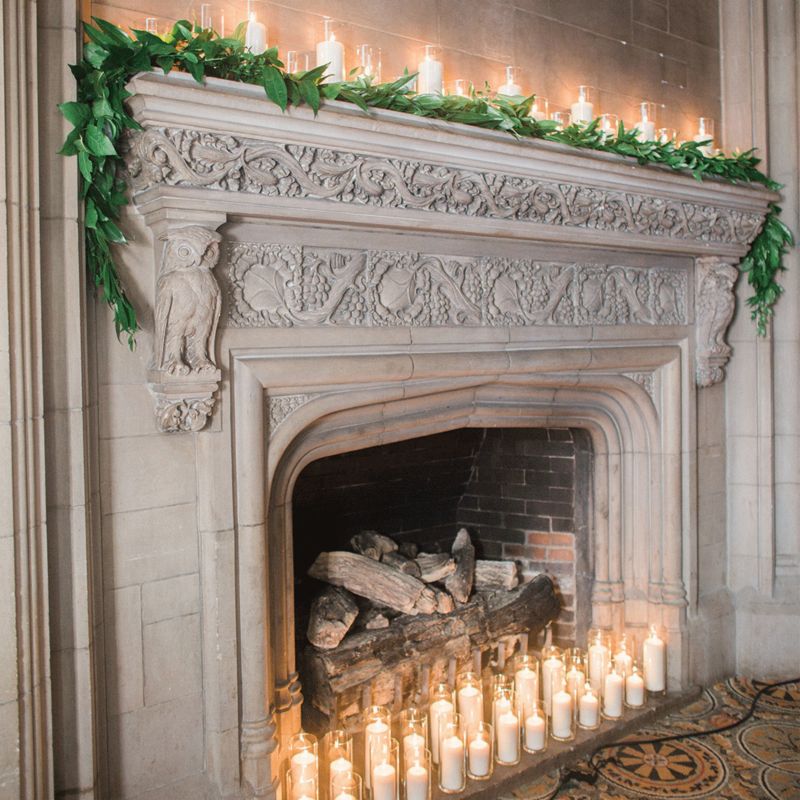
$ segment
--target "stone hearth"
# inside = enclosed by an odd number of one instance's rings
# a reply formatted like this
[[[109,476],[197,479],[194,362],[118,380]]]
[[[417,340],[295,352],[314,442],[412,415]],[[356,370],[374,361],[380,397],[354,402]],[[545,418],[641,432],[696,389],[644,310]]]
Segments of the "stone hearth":
[[[332,102],[316,121],[303,108],[284,115],[263,102],[262,89],[213,81],[200,90],[185,76],[146,75],[133,79],[131,107],[144,129],[129,142],[128,163],[137,209],[145,223],[139,253],[154,269],[143,279],[130,273],[143,306],[152,307],[150,384],[159,428],[166,432],[197,431],[199,524],[202,530],[223,530],[229,506],[235,533],[235,571],[207,576],[203,602],[233,608],[238,646],[235,661],[218,667],[236,674],[234,682],[206,673],[204,699],[208,718],[226,718],[238,741],[224,753],[237,760],[245,794],[267,798],[275,793],[288,737],[299,729],[302,691],[296,668],[294,580],[295,488],[303,471],[326,457],[466,429],[567,429],[580,431],[593,455],[589,550],[591,622],[636,632],[655,622],[668,630],[670,690],[685,690],[690,682],[686,615],[696,550],[696,390],[723,380],[737,263],[754,237],[772,194],[756,189],[705,182],[610,157],[537,142],[516,143],[499,134],[379,112],[369,116]],[[194,283],[200,304],[188,304],[173,276],[179,269]]]

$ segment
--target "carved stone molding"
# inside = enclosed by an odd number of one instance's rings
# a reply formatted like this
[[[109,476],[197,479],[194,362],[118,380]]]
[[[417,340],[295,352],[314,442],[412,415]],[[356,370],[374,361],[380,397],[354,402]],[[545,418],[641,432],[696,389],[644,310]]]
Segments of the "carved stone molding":
[[[731,348],[724,340],[735,309],[734,286],[738,276],[738,269],[716,257],[703,257],[695,260],[696,366],[696,382],[698,387],[707,387],[724,380],[724,368],[732,352]]]
[[[196,432],[204,427],[214,405],[214,397],[221,375],[215,364],[214,347],[221,306],[221,292],[212,271],[218,260],[221,235],[211,228],[199,225],[187,225],[168,229],[162,236],[164,246],[156,291],[153,352],[149,373],[150,389],[156,401],[155,412],[157,427],[161,432]]]
[[[271,435],[289,415],[298,408],[303,405],[316,396],[311,394],[295,394],[291,395],[269,396],[268,403],[269,430]]]
[[[489,170],[459,168],[418,160],[378,157],[346,150],[259,140],[174,127],[151,127],[132,135],[127,155],[128,170],[136,193],[161,185],[189,187],[290,198],[310,198],[375,207],[424,210],[470,217],[481,217],[702,242],[746,245],[757,235],[763,216],[739,209],[566,182],[505,174]]]
[[[655,400],[655,377],[653,372],[637,372],[635,373],[625,373],[626,377],[632,380],[643,388],[654,402]]]
[[[655,325],[687,325],[688,275],[683,269],[647,268],[586,263],[562,263],[495,258],[431,255],[408,252],[335,249],[278,244],[236,243],[226,248],[228,290],[230,297],[229,321],[235,327],[287,327],[305,325],[382,326],[523,326],[546,325],[568,326],[642,324]]]

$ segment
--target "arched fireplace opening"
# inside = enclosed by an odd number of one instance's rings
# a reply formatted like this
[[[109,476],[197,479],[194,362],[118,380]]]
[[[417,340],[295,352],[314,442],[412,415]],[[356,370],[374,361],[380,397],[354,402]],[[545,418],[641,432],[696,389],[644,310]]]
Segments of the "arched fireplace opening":
[[[346,707],[331,709],[327,676],[321,676],[315,648],[308,642],[307,631],[313,600],[326,590],[328,585],[307,575],[320,553],[353,550],[351,539],[364,531],[375,531],[397,543],[401,553],[450,553],[458,530],[467,529],[478,562],[514,562],[518,581],[523,583],[544,572],[554,579],[561,607],[552,628],[554,641],[567,647],[583,639],[590,624],[593,568],[591,523],[593,456],[589,432],[578,428],[462,428],[329,456],[312,462],[298,476],[292,498],[296,646],[303,690],[305,723],[309,728],[328,724],[332,714],[351,715],[354,693],[342,699]],[[376,604],[354,596],[359,613],[343,641],[364,631]],[[404,623],[390,612],[388,630]],[[436,581],[437,590],[444,588],[444,581]]]

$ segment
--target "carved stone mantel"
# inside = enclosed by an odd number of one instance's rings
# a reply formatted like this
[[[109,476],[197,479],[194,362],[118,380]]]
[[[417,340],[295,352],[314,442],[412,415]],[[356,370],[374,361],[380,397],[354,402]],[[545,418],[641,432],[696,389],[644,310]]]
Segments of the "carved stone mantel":
[[[221,439],[233,452],[238,564],[237,611],[241,632],[239,727],[240,782],[245,796],[274,797],[283,741],[299,727],[300,690],[293,658],[292,579],[280,559],[291,558],[290,465],[357,437],[409,436],[454,424],[540,424],[581,425],[594,432],[598,490],[593,608],[603,624],[659,620],[668,626],[676,681],[687,671],[682,624],[686,595],[681,556],[689,501],[683,497],[682,430],[691,431],[695,389],[722,380],[730,349],[724,339],[733,309],[734,268],[757,233],[773,195],[761,189],[695,179],[612,156],[541,142],[516,142],[503,134],[382,111],[366,115],[348,104],[328,103],[316,119],[303,107],[284,114],[264,100],[263,89],[211,79],[201,88],[189,76],[148,74],[132,79],[130,107],[143,129],[129,139],[126,157],[136,209],[154,232],[154,344],[149,379],[160,431],[199,431],[212,412],[220,382],[230,391],[231,405],[221,416]],[[636,550],[633,560],[622,557],[624,540]]]

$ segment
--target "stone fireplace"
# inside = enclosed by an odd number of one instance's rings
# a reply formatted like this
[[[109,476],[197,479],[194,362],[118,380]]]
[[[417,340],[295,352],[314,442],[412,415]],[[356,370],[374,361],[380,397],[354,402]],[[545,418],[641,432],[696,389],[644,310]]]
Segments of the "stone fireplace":
[[[235,654],[204,672],[206,716],[219,726],[218,759],[235,759],[246,796],[274,796],[287,740],[300,726],[303,694],[296,657],[296,579],[308,554],[299,544],[348,489],[360,463],[395,465],[402,452],[416,481],[445,453],[449,472],[426,473],[445,495],[403,517],[391,503],[380,509],[388,533],[446,538],[449,525],[466,524],[489,553],[521,560],[529,573],[560,570],[566,609],[556,633],[569,641],[589,623],[640,632],[655,622],[668,634],[670,689],[690,684],[688,618],[696,569],[696,389],[721,381],[730,351],[723,337],[732,315],[735,265],[756,233],[772,195],[760,190],[706,182],[546,143],[516,143],[498,134],[331,103],[316,121],[303,108],[284,115],[262,102],[261,89],[215,81],[198,90],[186,76],[145,75],[133,79],[131,107],[144,129],[129,142],[128,165],[141,227],[141,256],[160,265],[158,275],[131,277],[144,305],[152,308],[152,358],[148,378],[159,430],[176,435],[202,430],[197,439],[199,529],[236,534],[225,553],[230,569],[209,570],[203,590],[209,641],[229,636],[215,602],[235,624]],[[174,313],[177,269],[196,279],[199,304]],[[334,538],[363,523],[344,508],[324,532]]]

